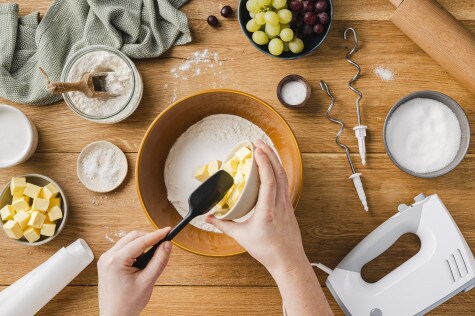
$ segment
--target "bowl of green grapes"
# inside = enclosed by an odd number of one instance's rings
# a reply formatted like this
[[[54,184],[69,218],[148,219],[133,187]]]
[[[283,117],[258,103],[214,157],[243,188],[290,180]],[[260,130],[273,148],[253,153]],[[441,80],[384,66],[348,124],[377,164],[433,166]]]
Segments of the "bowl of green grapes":
[[[251,43],[259,50],[271,56],[283,59],[296,59],[307,55],[315,51],[325,40],[330,30],[332,24],[333,10],[332,0],[240,0],[238,14],[239,22],[242,30]]]

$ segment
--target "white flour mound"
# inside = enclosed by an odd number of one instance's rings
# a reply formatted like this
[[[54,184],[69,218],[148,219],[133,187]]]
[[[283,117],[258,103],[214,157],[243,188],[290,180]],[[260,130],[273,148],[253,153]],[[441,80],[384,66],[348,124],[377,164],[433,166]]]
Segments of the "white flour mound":
[[[223,160],[232,148],[238,143],[244,140],[248,140],[254,142],[260,139],[270,146],[276,151],[274,146],[271,140],[262,129],[251,122],[238,116],[223,114],[209,116],[193,125],[184,133],[178,138],[169,153],[165,164],[164,177],[167,190],[168,199],[183,218],[188,212],[188,199],[190,195],[201,183],[192,176],[198,167],[216,159]],[[208,231],[219,232],[215,227],[204,222],[204,214],[191,221],[191,224],[201,229]]]

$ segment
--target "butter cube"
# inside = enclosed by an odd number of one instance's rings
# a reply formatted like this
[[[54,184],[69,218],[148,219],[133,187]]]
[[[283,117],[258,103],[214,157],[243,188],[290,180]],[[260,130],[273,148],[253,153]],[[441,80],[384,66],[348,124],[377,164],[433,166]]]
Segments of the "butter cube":
[[[227,200],[228,199],[224,198],[216,204],[216,207],[222,210],[223,209],[227,208]]]
[[[49,220],[54,221],[62,218],[63,217],[61,208],[57,206],[55,206],[51,208],[47,211],[47,213]]]
[[[27,197],[35,198],[39,195],[42,188],[36,185],[29,183],[27,183],[24,191],[24,195],[29,196]]]
[[[40,238],[40,230],[37,228],[32,227],[28,227],[23,233],[24,237],[31,243],[35,242],[36,241]]]
[[[8,236],[9,237],[15,239],[19,239],[22,237],[23,233],[22,229],[19,224],[16,221],[10,220],[4,224],[3,227],[4,230]]]
[[[56,224],[52,223],[45,223],[41,228],[40,234],[44,236],[53,236],[55,232],[56,226]]]
[[[246,159],[239,165],[238,170],[240,172],[244,174],[244,175],[248,175],[250,172],[252,164],[252,162],[251,158],[247,158],[249,159]]]
[[[47,199],[50,199],[56,197],[59,192],[58,188],[52,183],[49,183],[49,184],[44,187],[43,186],[42,193],[43,197]]]
[[[198,167],[194,174],[194,176],[197,180],[202,182],[206,180],[209,176],[208,171],[208,167],[207,165],[203,165],[203,166]]]
[[[57,206],[61,207],[61,199],[60,197],[57,197],[50,199],[49,206],[49,208],[51,208],[55,206]]]
[[[16,212],[14,207],[11,205],[5,205],[0,211],[0,216],[3,221],[13,220],[13,216],[14,216]]]
[[[240,148],[234,155],[239,161],[243,161],[246,159],[251,157],[252,155],[252,151],[246,146],[244,146]]]
[[[37,211],[32,211],[28,224],[28,226],[30,226],[36,228],[41,228],[47,216],[42,213]]]
[[[20,198],[24,199],[28,204],[30,201],[30,197],[26,196],[22,194],[14,194],[12,198],[12,200],[20,199]]]
[[[234,175],[237,171],[239,163],[239,161],[237,158],[233,157],[233,158],[229,160],[223,164],[222,169],[231,174],[232,175]]]
[[[235,187],[235,188],[231,193],[229,197],[227,202],[230,208],[231,208],[235,205],[239,198],[241,194],[241,190],[239,187]]]
[[[219,160],[212,160],[208,165],[208,175],[210,176],[214,174],[221,168],[222,162]]]
[[[21,210],[14,215],[14,221],[18,223],[20,225],[21,229],[25,229],[27,225],[30,218],[30,214],[23,210]]]
[[[28,203],[26,198],[24,197],[19,197],[21,198],[13,199],[12,204],[12,205],[15,209],[18,212],[22,210],[27,210],[29,207],[29,203]]]
[[[12,195],[22,195],[26,187],[26,180],[25,178],[21,178],[13,177],[10,184],[10,191]]]
[[[40,211],[44,213],[48,210],[49,205],[50,201],[49,199],[35,198],[34,199],[32,205],[32,210],[35,211]]]
[[[238,187],[244,187],[245,183],[245,174],[244,176],[241,172],[237,172],[235,176],[234,177],[234,184]]]

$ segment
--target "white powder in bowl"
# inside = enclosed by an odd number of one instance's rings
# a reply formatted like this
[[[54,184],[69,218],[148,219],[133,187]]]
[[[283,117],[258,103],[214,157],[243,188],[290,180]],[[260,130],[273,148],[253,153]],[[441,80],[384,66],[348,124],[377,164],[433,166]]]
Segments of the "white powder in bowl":
[[[130,98],[131,93],[133,93],[133,71],[129,66],[119,55],[103,50],[96,50],[85,54],[76,61],[72,66],[69,72],[68,81],[72,82],[81,80],[83,74],[90,72],[115,72],[114,76],[107,76],[105,80],[106,82],[107,91],[118,95],[109,99],[92,98],[88,98],[81,92],[69,92],[68,94],[74,106],[80,111],[85,114],[96,117],[106,117],[118,112],[124,107]]]
[[[288,82],[284,84],[281,91],[281,95],[284,102],[290,105],[299,105],[306,100],[307,92],[306,84],[299,80],[294,80]]]
[[[386,139],[388,148],[394,159],[403,167],[416,173],[427,173],[440,170],[445,167],[453,161],[457,154],[461,143],[461,127],[455,114],[447,106],[440,102],[432,99],[422,98],[415,98],[399,106],[393,113],[388,122],[386,132]]]
[[[78,160],[77,171],[80,181],[89,189],[95,192],[110,192],[119,186],[123,181],[127,173],[127,161],[125,155],[118,147],[111,143],[103,141],[95,142],[85,147],[79,156]]]
[[[192,176],[198,167],[216,159],[223,160],[232,148],[238,143],[244,140],[248,140],[254,142],[260,139],[269,145],[276,151],[274,146],[271,140],[262,129],[251,122],[238,116],[223,114],[209,116],[191,126],[188,130],[179,137],[169,152],[165,165],[164,176],[168,199],[174,206],[181,216],[187,215],[189,208],[188,203],[188,199],[191,194],[201,183]],[[204,222],[204,215],[198,217],[191,221],[191,224],[201,229],[209,231],[219,232],[215,227]]]

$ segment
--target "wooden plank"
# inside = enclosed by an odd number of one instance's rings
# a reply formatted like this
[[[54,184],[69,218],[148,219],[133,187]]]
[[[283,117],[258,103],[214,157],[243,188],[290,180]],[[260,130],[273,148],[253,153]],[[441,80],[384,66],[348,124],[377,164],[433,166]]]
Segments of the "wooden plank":
[[[378,225],[395,213],[399,203],[411,203],[412,198],[421,192],[428,194],[438,193],[450,211],[472,249],[475,245],[475,214],[472,207],[475,202],[474,183],[468,179],[474,179],[475,155],[469,155],[458,168],[448,175],[435,179],[420,179],[407,175],[391,164],[385,155],[370,155],[368,159],[368,169],[357,164],[357,169],[363,173],[363,181],[368,198],[370,213],[364,212],[351,183],[348,179],[349,171],[345,156],[341,154],[304,154],[304,190],[296,213],[301,227],[305,248],[311,262],[321,262],[333,268],[355,245]],[[137,229],[146,230],[152,229],[137,200],[132,171],[123,185],[115,192],[108,194],[99,194],[88,191],[77,179],[75,169],[77,154],[36,154],[31,161],[18,167],[7,169],[0,174],[0,184],[6,183],[10,177],[27,173],[42,173],[57,180],[66,192],[72,207],[69,220],[63,232],[54,240],[48,244],[38,247],[19,246],[1,233],[0,248],[5,255],[0,262],[0,285],[10,284],[48,258],[62,246],[66,246],[78,238],[84,238],[91,246],[97,258],[113,245],[106,235],[117,241],[119,232]],[[247,254],[228,258],[212,258],[193,255],[175,247],[169,266],[161,279],[161,284],[172,285],[204,285],[273,286],[274,282],[264,268]],[[365,273],[369,280],[376,280],[405,260],[408,252],[416,251],[418,246],[411,239],[404,239],[399,249],[391,250],[387,256],[371,265],[371,269]],[[94,262],[75,280],[73,284],[97,285],[97,271]],[[136,154],[128,154],[129,165],[134,167]],[[317,274],[323,285],[326,276],[318,270]],[[18,265],[18,258],[29,258]],[[15,269],[8,268],[15,265]]]
[[[390,16],[395,9],[388,0],[370,0],[362,1],[343,0],[339,1],[334,1],[334,18],[340,20],[388,20]],[[221,7],[226,4],[231,5],[237,13],[238,0],[231,0],[224,3],[209,1],[190,1],[182,8],[190,19],[196,19],[201,20],[205,24],[207,16],[212,14],[219,16]],[[474,3],[470,0],[453,1],[447,0],[439,0],[438,2],[447,10],[459,20],[475,20]],[[50,5],[52,0],[38,0],[34,1],[20,0],[20,14],[24,15],[34,11],[38,11],[44,14]]]
[[[281,298],[277,288],[273,287],[225,287],[155,286],[152,296],[142,315],[155,315],[159,314],[163,316],[188,315],[207,315],[211,316],[218,315],[281,315]],[[68,286],[61,292],[39,312],[37,316],[74,315],[98,315],[97,286]],[[434,316],[442,315],[451,316],[466,314],[471,316],[475,311],[473,304],[473,291],[468,293],[461,293],[428,314]],[[344,315],[331,295],[328,289],[324,288],[325,294],[336,316]]]
[[[319,89],[319,80],[325,79],[336,98],[334,116],[341,118],[349,127],[356,126],[355,94],[347,88],[347,83],[356,70],[342,58],[353,43],[344,41],[341,36],[348,22],[337,22],[328,40],[316,54],[301,60],[293,61],[283,61],[268,57],[255,51],[235,25],[225,25],[218,31],[191,21],[194,32],[194,44],[175,48],[164,58],[156,60],[138,60],[137,64],[143,77],[145,88],[142,103],[136,112],[124,122],[112,125],[103,125],[89,122],[77,116],[62,102],[55,105],[40,107],[21,105],[17,106],[28,115],[38,127],[40,133],[39,152],[78,152],[92,140],[109,139],[128,152],[137,152],[142,138],[147,128],[155,117],[174,100],[204,89],[217,87],[236,89],[252,93],[268,102],[281,113],[293,129],[304,152],[320,152],[325,153],[338,152],[338,148],[334,143],[335,132],[339,129],[324,117],[330,99]],[[363,92],[362,109],[363,123],[369,125],[367,141],[368,151],[372,153],[383,153],[382,132],[384,120],[391,106],[404,95],[419,90],[436,90],[451,96],[463,106],[471,122],[472,136],[475,132],[475,100],[470,92],[458,84],[437,64],[404,35],[391,22],[357,21],[351,24],[358,30],[361,47],[354,58],[362,66],[363,72],[356,85]],[[275,89],[280,79],[290,73],[297,73],[307,78],[313,88],[313,94],[308,107],[298,110],[289,110],[280,105],[275,94]],[[219,62],[193,64],[191,70],[181,71],[178,79],[170,71],[185,63],[184,58],[188,58],[196,51],[202,52],[206,49],[219,55]],[[391,68],[395,73],[395,80],[384,82],[373,73],[373,69],[380,65]],[[357,142],[350,128],[343,135],[343,141],[354,149]],[[475,153],[475,137],[472,138],[471,153]],[[194,76],[198,67],[201,72],[199,76]],[[469,22],[475,32],[475,21]],[[259,64],[259,75],[254,69]],[[54,124],[50,119],[54,115]]]

